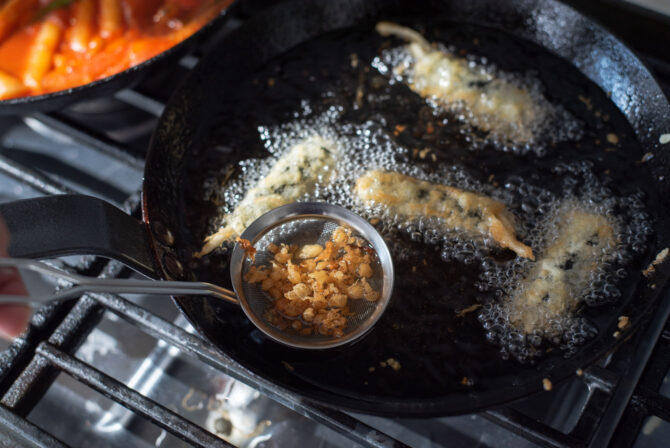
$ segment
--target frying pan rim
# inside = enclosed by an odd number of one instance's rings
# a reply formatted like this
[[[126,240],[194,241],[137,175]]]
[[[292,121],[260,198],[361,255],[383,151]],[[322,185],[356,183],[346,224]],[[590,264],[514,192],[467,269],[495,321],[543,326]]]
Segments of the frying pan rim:
[[[228,18],[230,9],[238,4],[239,0],[232,0],[230,4],[189,37],[170,47],[166,50],[136,65],[114,74],[85,84],[58,91],[43,94],[0,100],[0,113],[12,113],[14,108],[18,107],[43,106],[46,111],[50,102],[86,94],[97,89],[132,77],[139,74],[152,66],[178,53]],[[115,90],[123,90],[124,85]]]
[[[409,401],[399,398],[365,396],[376,400],[356,398],[318,386],[304,389],[279,381],[272,377],[263,369],[259,369],[233,354],[226,354],[238,363],[255,374],[273,383],[279,388],[283,388],[294,392],[310,401],[323,405],[379,415],[399,416],[397,415],[417,416],[452,415],[497,407],[543,391],[542,381],[533,383],[529,381],[516,385],[513,397],[492,393],[488,390],[476,392],[486,400],[476,399],[466,407],[449,405],[445,395],[438,398],[413,398]],[[577,369],[590,365],[615,350],[629,337],[638,331],[639,324],[628,330],[624,338],[599,338],[584,345],[591,346],[589,351],[581,350],[581,357],[564,358],[548,376],[554,384],[560,384],[574,375]],[[651,78],[658,87],[658,82],[649,69],[630,48],[614,34],[588,16],[561,2],[554,0],[549,2],[564,8],[581,18],[598,34],[610,38],[630,52],[639,68],[639,72]],[[664,283],[639,311],[635,318],[636,322],[641,323],[647,319],[660,300],[667,296]],[[173,300],[178,308],[202,335],[207,335],[211,331],[206,331],[197,319],[192,318],[186,311],[185,305],[190,298],[174,296]],[[473,397],[468,390],[449,392],[448,397],[465,402]],[[147,160],[160,151],[155,145],[156,133],[154,133],[147,155]],[[143,202],[143,218],[148,224],[150,217],[150,211],[147,203]],[[176,100],[177,91],[166,106],[166,113]],[[196,68],[184,81],[184,85],[195,77]],[[293,380],[310,385],[296,375],[293,375]],[[148,173],[150,164],[146,164],[145,179],[149,178]],[[143,183],[143,194],[146,198],[147,183]],[[641,288],[636,288],[635,297],[641,294]],[[159,264],[163,275],[167,275],[162,264]],[[634,297],[625,306],[637,301]],[[640,143],[643,148],[649,144]],[[668,105],[666,96],[664,105]],[[594,345],[599,350],[592,350]],[[543,373],[538,371],[538,377]],[[574,63],[568,61],[574,67]]]

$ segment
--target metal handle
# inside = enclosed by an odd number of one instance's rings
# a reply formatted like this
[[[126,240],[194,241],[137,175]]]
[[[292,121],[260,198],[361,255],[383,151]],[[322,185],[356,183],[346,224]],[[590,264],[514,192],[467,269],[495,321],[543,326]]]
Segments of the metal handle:
[[[12,267],[29,270],[40,274],[47,275],[71,283],[73,287],[59,291],[50,296],[40,297],[6,296],[0,295],[0,304],[23,304],[40,305],[47,302],[64,300],[77,297],[87,292],[95,292],[121,294],[125,293],[144,294],[187,295],[209,296],[221,299],[235,304],[239,304],[234,292],[214,284],[203,282],[165,281],[114,279],[104,279],[82,276],[65,272],[34,260],[14,258],[0,258],[0,267]]]

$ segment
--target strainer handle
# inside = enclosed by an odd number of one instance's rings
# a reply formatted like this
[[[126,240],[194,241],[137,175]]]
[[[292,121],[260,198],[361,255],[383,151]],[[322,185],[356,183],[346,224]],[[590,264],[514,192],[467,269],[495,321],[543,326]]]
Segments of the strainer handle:
[[[7,296],[0,295],[0,304],[14,304],[19,303],[33,305],[40,305],[48,302],[64,300],[80,296],[84,293],[91,292],[121,294],[125,293],[132,294],[190,295],[209,296],[227,301],[235,304],[239,303],[234,292],[214,284],[202,282],[138,280],[134,279],[105,279],[89,277],[68,273],[34,260],[14,258],[0,258],[0,268],[6,268],[11,267],[28,270],[44,275],[50,276],[74,284],[71,288],[61,290],[49,296],[39,297]]]

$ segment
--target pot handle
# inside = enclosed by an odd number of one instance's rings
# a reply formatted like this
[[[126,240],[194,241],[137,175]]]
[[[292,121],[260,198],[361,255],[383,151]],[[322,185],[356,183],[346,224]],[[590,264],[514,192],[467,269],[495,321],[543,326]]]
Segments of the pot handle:
[[[152,278],[158,278],[149,236],[144,224],[116,207],[98,198],[81,195],[55,195],[0,204],[0,216],[5,222],[9,230],[10,240],[8,251],[10,256],[16,257],[40,259],[68,255],[97,255],[117,260],[140,273]]]

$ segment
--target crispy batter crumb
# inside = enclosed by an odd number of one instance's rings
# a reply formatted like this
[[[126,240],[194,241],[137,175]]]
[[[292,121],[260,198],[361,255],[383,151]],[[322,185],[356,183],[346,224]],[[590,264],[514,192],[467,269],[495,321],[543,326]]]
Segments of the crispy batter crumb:
[[[616,134],[612,133],[608,133],[606,136],[607,141],[612,144],[618,144],[619,140],[618,136]]]
[[[630,324],[629,317],[627,316],[619,316],[618,318],[618,322],[617,327],[621,330],[623,330],[627,328]]]
[[[551,381],[547,378],[544,378],[542,381],[544,390],[547,391],[551,391],[553,386]]]
[[[238,243],[245,253],[246,257],[250,258],[253,262],[255,259],[256,250],[253,246],[249,240],[245,239],[239,238]]]
[[[296,369],[291,365],[291,364],[285,361],[282,361],[283,366],[289,371],[292,372]]]
[[[400,135],[402,133],[406,130],[407,126],[405,125],[397,124],[399,125],[396,125],[394,130],[393,133],[396,136]]]
[[[621,332],[617,330],[617,331],[614,332],[613,335],[614,338],[619,338],[621,336]]]
[[[593,106],[592,107],[591,99],[583,96],[582,95],[578,95],[578,99],[586,106],[588,110],[592,110]]]
[[[584,374],[583,369],[579,368],[576,371],[576,375],[581,377]]]
[[[665,248],[659,252],[654,260],[649,264],[647,268],[642,271],[643,275],[646,277],[650,277],[655,271],[655,266],[656,266],[664,262],[670,251],[670,248]]]
[[[483,305],[480,304],[475,304],[456,312],[456,316],[459,317],[463,317],[467,314],[477,310],[478,309]]]
[[[375,367],[369,367],[368,370],[371,374],[372,373],[375,371]]]
[[[283,244],[279,245],[270,244],[267,250],[274,255],[268,266],[251,266],[244,276],[244,280],[252,284],[259,283],[262,290],[266,292],[273,300],[263,316],[267,322],[281,330],[288,330],[303,336],[309,336],[317,333],[323,336],[339,338],[343,336],[349,317],[353,314],[349,308],[349,300],[364,299],[370,301],[377,301],[381,295],[368,281],[373,275],[373,267],[376,254],[363,239],[352,236],[352,230],[347,227],[340,226],[331,234],[331,241],[327,241],[324,246],[313,244],[300,247]]]
[[[640,161],[640,163],[644,163],[649,161],[650,160],[654,157],[653,153],[649,152],[645,153]]]
[[[375,217],[369,220],[370,224],[374,226],[375,225],[377,225],[380,221],[380,219]]]
[[[466,376],[465,376],[461,379],[460,383],[461,385],[466,386],[471,386],[473,385],[473,381],[469,378]]]
[[[401,368],[401,365],[399,361],[398,361],[393,358],[389,358],[385,361],[381,361],[380,364],[381,367],[391,367],[394,371],[398,372]]]
[[[425,148],[419,152],[419,158],[421,159],[425,159],[429,152],[430,152],[430,148]]]
[[[268,78],[267,83],[267,84],[269,87],[273,87],[275,84],[275,79],[273,78]]]

